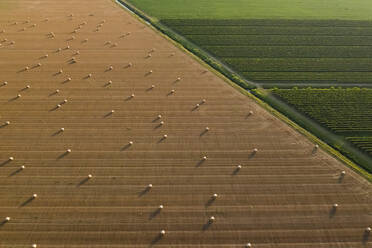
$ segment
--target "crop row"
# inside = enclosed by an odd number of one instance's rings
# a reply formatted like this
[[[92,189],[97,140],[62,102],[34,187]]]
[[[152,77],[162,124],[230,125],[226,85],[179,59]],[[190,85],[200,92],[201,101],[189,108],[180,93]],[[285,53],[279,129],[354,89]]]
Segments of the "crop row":
[[[346,139],[357,147],[366,152],[370,155],[372,156],[372,137],[347,137]]]
[[[197,44],[201,46],[254,46],[252,45],[261,46],[372,46],[372,36],[320,36],[298,35],[186,35],[185,37]]]
[[[161,22],[166,25],[171,26],[237,26],[241,25],[246,26],[306,26],[331,27],[372,27],[372,21],[360,21],[338,20],[285,20],[255,19],[162,19]]]
[[[356,89],[351,90],[341,89],[330,89],[326,90],[318,89],[273,89],[273,94],[293,106],[300,111],[337,133],[348,132],[352,131],[359,132],[372,131],[372,90],[362,89],[364,90]]]
[[[242,72],[241,74],[248,79],[255,81],[308,81],[322,82],[345,83],[372,83],[372,72]]]
[[[242,72],[365,72],[372,71],[372,58],[342,58],[344,59],[338,58],[238,58],[220,58],[224,63],[228,64],[237,71]]]
[[[251,58],[372,58],[372,46],[218,46],[202,45],[203,48],[215,56],[220,57],[227,57],[232,58],[236,57]]]
[[[175,31],[183,35],[301,35],[324,36],[345,36],[346,33],[348,37],[349,36],[372,36],[372,27],[328,27],[306,26],[190,26],[184,25],[182,26],[171,26]]]

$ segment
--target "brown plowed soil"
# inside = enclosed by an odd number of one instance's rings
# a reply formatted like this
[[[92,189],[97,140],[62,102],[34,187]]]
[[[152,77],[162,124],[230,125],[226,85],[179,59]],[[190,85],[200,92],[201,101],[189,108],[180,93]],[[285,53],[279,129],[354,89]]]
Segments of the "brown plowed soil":
[[[111,0],[2,0],[0,8],[0,124],[0,220],[11,219],[0,223],[0,247],[20,248],[33,246],[53,248],[62,247],[76,248],[141,247],[244,247],[248,243],[261,248],[359,248],[372,246],[370,235],[364,231],[372,224],[372,201],[370,184],[330,156],[319,150],[314,152],[314,144],[268,113],[254,102],[234,89],[160,35],[139,21]],[[346,170],[346,177],[339,177],[342,170]],[[159,236],[160,230],[165,230],[165,236]],[[213,224],[208,221],[211,216],[215,217]],[[158,211],[160,203],[165,207]],[[333,210],[335,202],[339,208]],[[215,192],[219,196],[213,200]]]

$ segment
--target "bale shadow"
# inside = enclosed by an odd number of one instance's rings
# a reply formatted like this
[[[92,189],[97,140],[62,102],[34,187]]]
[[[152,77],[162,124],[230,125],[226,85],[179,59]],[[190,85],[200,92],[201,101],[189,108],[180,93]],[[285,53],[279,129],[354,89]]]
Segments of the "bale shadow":
[[[49,112],[55,111],[59,109],[58,106],[54,106],[53,108],[49,109]]]
[[[206,208],[210,207],[215,201],[216,199],[212,197],[204,204],[205,208]]]
[[[251,159],[255,157],[257,152],[253,151],[249,154],[248,158]]]
[[[127,98],[126,96],[125,101],[129,101],[133,99],[133,97],[131,96],[128,97]]]
[[[0,222],[0,227],[4,226],[8,221],[6,220],[4,220]]]
[[[209,229],[212,224],[212,222],[208,220],[208,222],[203,225],[202,230],[203,231],[205,231]]]
[[[150,189],[150,187],[147,187],[138,193],[138,197],[142,197],[143,196],[149,192],[150,192],[151,187]]]
[[[206,160],[202,159],[198,161],[195,167],[199,167],[206,162],[204,161]]]
[[[151,213],[150,214],[148,219],[151,220],[160,214],[161,210],[162,209],[157,208],[159,209],[157,209]]]
[[[76,186],[77,187],[79,187],[83,185],[90,180],[89,179],[87,176],[86,178],[85,178],[79,182]]]
[[[35,198],[31,196],[30,198],[29,198],[18,207],[23,207],[27,205],[33,201],[34,199]]]
[[[61,130],[59,130],[55,132],[50,136],[54,136],[53,137],[58,135],[64,132]]]
[[[363,235],[362,240],[363,244],[365,244],[369,241],[370,233],[369,232],[365,230]]]
[[[16,100],[20,97],[16,96],[14,97],[9,99],[8,102],[11,102]]]
[[[338,178],[338,183],[342,183],[345,177],[345,175],[341,174]]]
[[[16,175],[22,171],[22,169],[20,168],[14,171],[10,174],[7,176],[10,177],[15,176]]]
[[[63,153],[57,157],[57,159],[61,159],[65,157],[70,153],[66,151],[66,152]]]
[[[160,234],[158,234],[151,242],[149,247],[151,247],[158,243],[162,238],[162,235]]]
[[[9,125],[5,123],[1,123],[3,124],[0,124],[0,128],[4,128]]]
[[[166,139],[165,137],[161,137],[157,142],[157,144],[164,142]]]
[[[312,150],[311,154],[313,155],[317,153],[318,149],[317,147],[314,147]]]
[[[105,88],[110,86],[112,84],[108,83],[106,83],[102,86]]]
[[[8,159],[0,163],[0,167],[2,167],[10,163],[12,161]]]
[[[199,107],[198,106],[194,106],[191,110],[191,112],[193,112],[199,110]]]
[[[251,117],[252,116],[254,115],[250,113],[248,113],[245,117],[245,119],[247,119]]]
[[[240,170],[239,168],[235,168],[231,174],[233,176],[238,174]]]
[[[146,77],[152,74],[152,72],[147,72],[143,75]]]
[[[23,92],[29,89],[30,88],[25,87],[21,89],[17,92]]]
[[[48,96],[50,97],[58,94],[55,90],[54,92],[50,93]]]
[[[155,88],[152,87],[147,88],[145,91],[148,92],[153,90]]]
[[[158,129],[163,125],[161,124],[160,123],[156,125],[153,129],[156,130],[154,129]]]
[[[104,118],[106,118],[113,115],[113,113],[111,112],[106,113],[103,117]]]
[[[130,148],[132,146],[129,144],[124,145],[120,150],[123,151],[124,151]]]
[[[208,133],[208,129],[207,131],[206,129],[202,131],[199,136],[201,137]]]
[[[60,83],[65,84],[71,81],[72,80],[66,79]]]
[[[337,211],[337,208],[333,207],[332,207],[329,212],[329,218],[333,218],[335,215]]]

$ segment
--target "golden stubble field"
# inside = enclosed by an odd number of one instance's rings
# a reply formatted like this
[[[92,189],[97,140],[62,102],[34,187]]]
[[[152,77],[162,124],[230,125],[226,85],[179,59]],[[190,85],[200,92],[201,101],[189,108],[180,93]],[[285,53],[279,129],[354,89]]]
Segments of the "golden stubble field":
[[[110,0],[39,0],[3,0],[4,9],[0,9],[0,160],[0,247],[80,247],[251,247],[308,248],[371,247],[371,235],[366,230],[372,223],[371,185],[321,150],[315,151],[313,144],[234,89],[165,39]]]

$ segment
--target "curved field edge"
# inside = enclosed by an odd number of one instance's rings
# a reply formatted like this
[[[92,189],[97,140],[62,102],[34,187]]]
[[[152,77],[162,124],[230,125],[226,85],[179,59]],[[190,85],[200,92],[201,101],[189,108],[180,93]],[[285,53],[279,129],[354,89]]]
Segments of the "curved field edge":
[[[258,89],[257,87],[230,70],[217,60],[211,57],[198,47],[181,36],[168,27],[161,24],[158,19],[149,16],[142,11],[138,9],[130,3],[124,0],[111,0],[120,6],[130,11],[132,15],[141,21],[144,22],[165,38],[171,42],[177,47],[192,56],[197,61],[202,64],[215,74],[244,95],[249,97],[272,114],[293,128],[313,142],[319,145],[322,149],[335,158],[342,162],[350,168],[365,178],[370,182],[372,182],[372,174],[367,171],[357,164],[353,161],[345,156],[330,145],[311,133],[312,129],[307,129],[308,125],[300,125],[295,122],[294,113],[293,111],[285,111],[279,107],[279,101],[273,101],[274,98],[263,89]],[[301,116],[306,120],[307,124],[311,122],[308,118]]]

